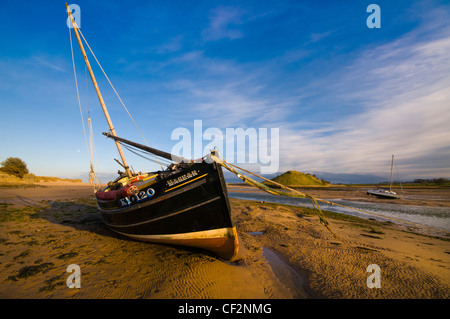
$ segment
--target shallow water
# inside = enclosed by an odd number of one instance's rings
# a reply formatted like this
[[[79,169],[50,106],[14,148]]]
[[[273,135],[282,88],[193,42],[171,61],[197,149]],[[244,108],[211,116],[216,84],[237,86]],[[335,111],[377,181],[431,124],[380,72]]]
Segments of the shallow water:
[[[408,223],[413,223],[445,231],[450,232],[450,208],[446,207],[436,207],[390,204],[383,203],[363,202],[351,201],[340,199],[332,199],[328,201],[343,205],[367,211],[367,213],[347,208],[320,203],[321,209],[344,214],[365,218],[371,218],[384,221],[388,220],[393,222],[400,223],[404,221]],[[292,205],[303,207],[313,208],[310,199],[277,196],[265,193],[249,192],[236,192],[234,191],[229,193],[229,197],[234,198]]]
[[[255,236],[256,235],[260,235],[264,233],[265,232],[259,231],[255,231],[253,232],[248,232],[248,234]]]
[[[293,298],[297,299],[301,299],[312,298],[307,292],[307,284],[306,279],[302,277],[299,273],[286,263],[275,253],[269,249],[263,246],[263,256],[268,262],[274,274],[280,282],[291,293]]]

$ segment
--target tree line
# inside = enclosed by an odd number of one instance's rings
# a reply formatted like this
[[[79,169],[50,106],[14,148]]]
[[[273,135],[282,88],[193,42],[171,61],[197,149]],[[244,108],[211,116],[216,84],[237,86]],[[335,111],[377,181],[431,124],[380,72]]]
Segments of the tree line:
[[[25,162],[19,158],[15,157],[10,157],[1,163],[0,172],[4,172],[4,173],[18,177],[23,180],[24,175],[28,174],[30,172],[29,171]]]

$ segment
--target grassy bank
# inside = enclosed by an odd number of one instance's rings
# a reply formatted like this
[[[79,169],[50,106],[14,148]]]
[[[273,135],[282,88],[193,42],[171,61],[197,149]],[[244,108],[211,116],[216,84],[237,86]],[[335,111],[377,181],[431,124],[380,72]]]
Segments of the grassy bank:
[[[24,175],[23,180],[15,176],[3,173],[0,173],[0,188],[13,188],[20,187],[18,188],[39,187],[44,187],[46,186],[39,183],[58,182],[63,182],[80,183],[83,181],[80,179],[67,179],[56,177],[41,176],[37,176],[31,173]]]

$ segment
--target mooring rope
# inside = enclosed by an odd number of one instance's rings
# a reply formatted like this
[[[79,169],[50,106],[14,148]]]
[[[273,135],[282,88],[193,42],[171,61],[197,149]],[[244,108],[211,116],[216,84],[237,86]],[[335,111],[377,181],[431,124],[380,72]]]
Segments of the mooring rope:
[[[251,172],[228,162],[218,154],[210,156],[218,164],[222,166],[234,174],[249,185],[259,188],[273,195],[303,198],[308,198],[311,200],[313,207],[316,211],[320,221],[335,237],[339,237],[333,233],[329,227],[329,224],[320,208],[318,201],[329,205],[341,207],[380,217],[384,219],[393,220],[402,223],[410,224],[419,227],[427,228],[435,231],[444,232],[444,230],[425,225],[423,225],[409,221],[398,219],[393,217],[389,217],[365,210],[336,203],[326,200],[318,198],[308,194],[300,192],[296,190]],[[246,172],[284,189],[290,192],[290,193],[279,191],[252,179],[236,171],[233,167]]]
[[[233,167],[240,169],[241,168],[233,164],[229,163],[219,155],[211,155],[211,157],[215,162],[224,167],[233,173],[242,180],[248,184],[255,187],[262,189],[267,192],[276,195],[287,196],[301,198],[308,198],[310,199],[314,209],[317,213],[320,222],[328,229],[331,234],[337,238],[338,236],[330,229],[329,224],[319,206],[317,202],[317,199],[310,195],[302,193],[290,188],[275,182],[253,173],[248,172],[254,175],[286,189],[292,192],[291,193],[287,193],[276,190],[237,172]],[[241,169],[245,171],[247,170]]]

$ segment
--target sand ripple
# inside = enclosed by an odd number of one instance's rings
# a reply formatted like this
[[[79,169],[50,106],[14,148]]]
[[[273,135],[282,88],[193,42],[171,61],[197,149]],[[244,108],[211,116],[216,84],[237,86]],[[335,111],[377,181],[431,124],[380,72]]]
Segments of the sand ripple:
[[[32,196],[8,189],[9,201],[2,198],[0,221],[0,298],[222,298],[450,298],[450,241],[416,234],[410,229],[403,229],[391,224],[367,220],[329,218],[332,229],[339,237],[335,238],[306,209],[273,204],[264,204],[232,199],[232,212],[240,238],[241,256],[236,262],[226,262],[200,251],[128,240],[109,230],[103,223],[89,189],[76,191],[78,198],[70,198],[58,189],[54,199],[49,199],[51,190],[45,189],[45,196]],[[368,264],[378,264],[382,270],[382,289],[369,289],[366,284],[368,275],[366,269]],[[66,271],[69,264],[78,264],[81,270],[81,289],[69,289],[65,283],[69,275]],[[277,257],[267,255],[268,250]]]

